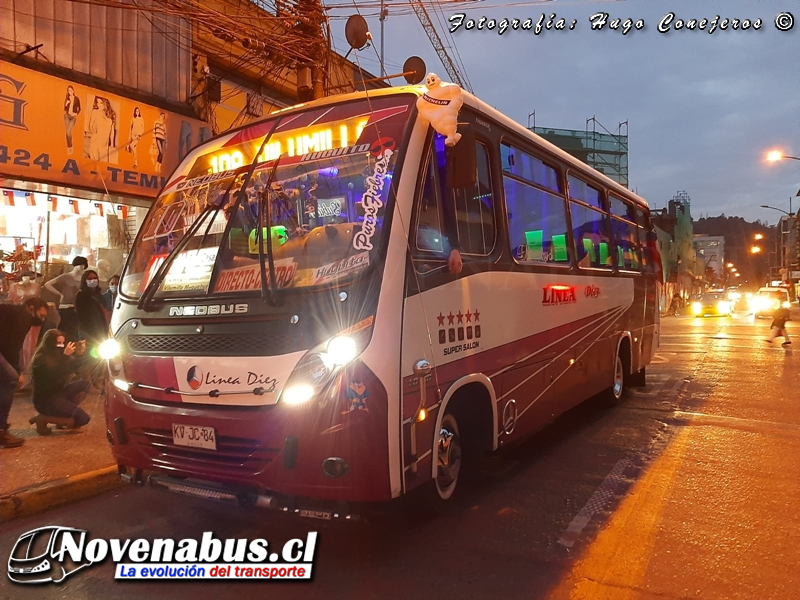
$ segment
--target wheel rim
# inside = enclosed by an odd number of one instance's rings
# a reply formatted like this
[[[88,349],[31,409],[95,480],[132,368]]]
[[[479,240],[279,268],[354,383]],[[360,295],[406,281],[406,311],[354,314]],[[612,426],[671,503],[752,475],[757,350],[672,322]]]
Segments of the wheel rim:
[[[624,376],[623,371],[623,365],[620,357],[617,355],[615,363],[613,390],[614,397],[617,399],[621,398],[623,389]]]
[[[438,494],[443,499],[448,499],[453,493],[457,483],[462,461],[462,452],[460,440],[455,423],[448,419],[442,423],[437,443],[437,475],[435,480]]]

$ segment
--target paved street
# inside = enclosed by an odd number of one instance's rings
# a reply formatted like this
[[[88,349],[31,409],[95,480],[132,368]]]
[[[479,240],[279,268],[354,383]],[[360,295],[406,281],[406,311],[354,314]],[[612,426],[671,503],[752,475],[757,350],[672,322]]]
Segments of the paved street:
[[[660,351],[648,372],[647,388],[632,391],[623,405],[610,411],[588,402],[525,444],[489,459],[487,479],[443,517],[422,516],[408,503],[387,507],[364,523],[333,525],[319,521],[287,519],[283,515],[255,510],[243,510],[148,489],[128,488],[4,526],[0,549],[3,563],[19,534],[47,524],[86,528],[93,538],[196,538],[211,530],[218,539],[233,537],[266,538],[272,546],[316,530],[320,534],[312,583],[139,583],[114,581],[112,562],[91,566],[61,583],[32,589],[15,586],[3,577],[0,592],[2,598],[190,598],[194,600],[262,594],[284,598],[418,598],[597,599],[602,598],[789,599],[800,589],[800,517],[796,508],[800,492],[800,332],[797,321],[788,324],[795,338],[795,352],[763,343],[770,322],[737,315],[732,318],[664,318]]]

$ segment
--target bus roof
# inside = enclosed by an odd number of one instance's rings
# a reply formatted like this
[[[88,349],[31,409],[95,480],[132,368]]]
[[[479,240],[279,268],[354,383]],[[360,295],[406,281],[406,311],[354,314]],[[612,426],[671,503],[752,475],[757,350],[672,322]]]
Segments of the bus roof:
[[[509,129],[530,139],[543,149],[554,154],[575,170],[600,180],[611,190],[616,192],[644,207],[650,208],[647,201],[622,185],[524,127],[470,93],[462,89],[465,104],[484,113]],[[409,93],[419,96],[423,95],[428,89],[422,85],[409,86],[411,85],[342,94],[334,95],[280,109],[266,116],[263,120],[292,111],[323,106],[344,101],[362,99],[369,97],[382,97]],[[238,129],[242,129],[253,125],[253,121],[244,126],[223,133],[229,133]]]

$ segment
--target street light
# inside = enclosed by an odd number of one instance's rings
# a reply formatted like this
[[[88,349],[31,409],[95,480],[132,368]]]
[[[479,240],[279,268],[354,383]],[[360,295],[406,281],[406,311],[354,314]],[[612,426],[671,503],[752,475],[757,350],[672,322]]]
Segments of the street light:
[[[760,205],[761,208],[769,209],[778,211],[784,214],[789,216],[793,216],[791,212],[788,212],[782,209],[766,205]],[[791,198],[790,201],[791,203]],[[791,206],[790,209],[791,211]]]
[[[728,267],[726,268],[730,268],[734,267],[734,264],[729,262],[729,264],[728,262],[726,266]]]
[[[764,236],[762,234],[758,233],[754,236],[755,241],[756,240],[762,240]]]
[[[759,246],[753,245],[750,250],[751,254],[757,254],[761,252],[761,248]]]
[[[791,159],[800,161],[800,157],[784,155],[781,151],[774,150],[767,153],[767,161],[771,162],[775,162],[779,161],[783,159]]]

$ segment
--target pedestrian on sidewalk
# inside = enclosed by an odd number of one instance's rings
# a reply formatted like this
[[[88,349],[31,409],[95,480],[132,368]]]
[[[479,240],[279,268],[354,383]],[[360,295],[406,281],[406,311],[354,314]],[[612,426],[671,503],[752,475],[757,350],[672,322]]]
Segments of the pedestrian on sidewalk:
[[[772,344],[778,336],[782,336],[785,341],[781,344],[784,348],[792,344],[786,327],[786,323],[790,318],[790,310],[780,305],[773,314],[773,320],[771,325],[770,336],[766,341]]]
[[[32,362],[33,400],[34,406],[39,414],[29,420],[31,424],[36,424],[39,435],[49,435],[51,431],[48,426],[52,423],[63,429],[75,429],[86,425],[90,419],[89,415],[78,406],[86,396],[90,387],[87,381],[80,379],[70,380],[78,370],[79,364],[77,357],[85,353],[85,343],[66,342],[66,336],[62,331],[56,329],[46,332]]]
[[[79,339],[84,340],[88,350],[82,362],[85,369],[84,376],[92,382],[96,387],[101,388],[105,375],[105,369],[99,355],[99,347],[108,336],[108,323],[105,310],[105,302],[99,288],[99,275],[92,269],[83,272],[80,289],[76,296],[75,304],[79,325]]]
[[[20,354],[26,337],[32,326],[41,326],[48,314],[48,304],[39,297],[27,298],[22,305],[0,304],[0,447],[5,448],[19,447],[24,444],[24,439],[11,435],[8,430],[11,425],[7,422],[16,389],[21,384],[20,367]]]

